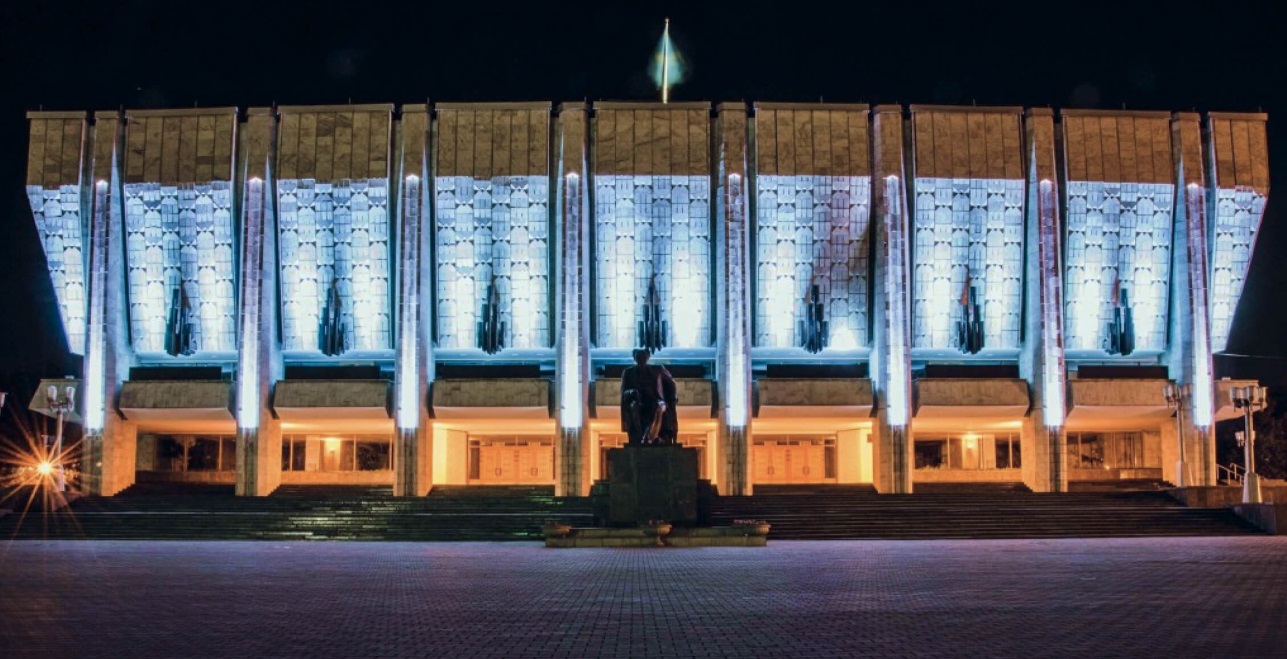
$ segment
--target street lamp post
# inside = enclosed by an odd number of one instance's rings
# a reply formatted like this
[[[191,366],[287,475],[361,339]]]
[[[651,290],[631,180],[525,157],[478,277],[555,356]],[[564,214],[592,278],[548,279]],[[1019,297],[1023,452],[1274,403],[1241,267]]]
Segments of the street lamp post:
[[[1168,406],[1175,410],[1176,414],[1178,449],[1178,457],[1176,469],[1176,479],[1175,484],[1177,488],[1184,488],[1188,483],[1187,475],[1186,454],[1184,435],[1184,411],[1186,406],[1191,398],[1191,386],[1187,384],[1179,385],[1169,383],[1164,386],[1164,393]]]
[[[1255,436],[1253,425],[1253,414],[1267,405],[1267,388],[1262,386],[1237,386],[1230,390],[1231,401],[1236,408],[1243,410],[1245,426],[1244,458],[1246,471],[1244,478],[1243,495],[1243,503],[1262,503],[1259,480],[1255,470],[1254,446]]]
[[[61,492],[66,490],[64,459],[62,455],[62,445],[65,415],[74,409],[75,393],[75,386],[67,385],[60,394],[57,386],[49,385],[47,389],[47,404],[52,412],[56,412],[56,432],[53,453],[53,459],[57,471],[56,482],[57,491]]]

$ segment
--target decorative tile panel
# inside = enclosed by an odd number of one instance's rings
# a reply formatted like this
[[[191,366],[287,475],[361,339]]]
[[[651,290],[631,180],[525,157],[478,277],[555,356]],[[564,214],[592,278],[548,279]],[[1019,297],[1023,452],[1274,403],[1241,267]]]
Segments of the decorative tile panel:
[[[1066,306],[1065,343],[1068,350],[1104,350],[1107,342],[1107,328],[1111,320],[1116,287],[1126,288],[1133,313],[1136,350],[1163,350],[1166,346],[1175,185],[1167,183],[1132,183],[1069,181],[1066,188]]]
[[[39,185],[27,185],[27,194],[41,242],[46,256],[48,268],[71,352],[84,355],[87,324],[85,297],[86,291],[84,236],[85,230],[81,220],[80,185],[73,184],[47,188]]]
[[[190,302],[193,322],[193,347],[200,352],[230,352],[236,350],[234,240],[232,214],[232,192],[229,182],[216,181],[202,184],[166,185],[155,183],[125,184],[126,259],[131,331],[134,348],[138,353],[163,353],[173,291],[181,285]]]
[[[759,175],[757,181],[755,340],[756,347],[790,348],[802,346],[801,330],[811,286],[818,285],[828,324],[828,348],[851,349],[868,345],[868,325],[870,176],[789,176]]]
[[[1216,189],[1215,214],[1211,231],[1211,282],[1210,286],[1211,322],[1211,347],[1213,352],[1220,352],[1226,349],[1231,325],[1247,274],[1255,238],[1266,203],[1265,195],[1249,187]]]
[[[667,326],[666,346],[684,348],[709,346],[711,329],[710,216],[710,181],[708,176],[665,175],[596,175],[595,180],[595,239],[597,324],[596,345],[601,348],[627,348],[638,345],[638,333],[650,281],[655,275],[661,302],[661,315]]]
[[[1023,243],[1023,180],[919,178],[915,180],[913,319],[913,348],[936,349],[958,348],[957,323],[963,319],[962,297],[968,276],[970,286],[978,290],[984,328],[984,347],[990,349],[1018,349],[1022,314]]]
[[[441,176],[436,178],[436,250],[438,326],[438,347],[464,350],[478,347],[477,331],[489,283],[495,279],[500,299],[500,317],[505,327],[504,346],[508,348],[542,348],[550,346],[549,255],[549,181],[547,176],[498,176],[487,180],[466,176]]]
[[[390,235],[388,209],[388,182],[383,178],[332,181],[317,181],[313,179],[286,179],[278,181],[279,251],[281,262],[282,340],[284,350],[318,351],[321,313],[333,282],[338,288],[346,350],[385,350],[390,348]]]

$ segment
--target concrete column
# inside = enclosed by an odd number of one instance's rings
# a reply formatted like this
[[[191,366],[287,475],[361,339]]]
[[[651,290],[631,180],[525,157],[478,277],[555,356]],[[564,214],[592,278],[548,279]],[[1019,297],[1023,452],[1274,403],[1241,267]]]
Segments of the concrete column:
[[[592,434],[589,429],[589,302],[590,242],[589,173],[587,169],[589,128],[586,105],[582,104],[566,104],[561,107],[558,118],[558,145],[555,189],[557,196],[558,222],[556,270],[556,434],[556,496],[587,496],[593,477],[591,471]]]
[[[277,329],[277,279],[274,176],[272,165],[276,127],[275,113],[267,109],[253,109],[240,129],[239,143],[241,158],[238,181],[242,188],[242,218],[240,278],[238,367],[236,384],[237,418],[236,495],[241,496],[268,496],[281,482],[281,428],[271,409],[272,386],[284,374]]]
[[[742,104],[721,104],[718,109],[717,129],[718,139],[717,164],[717,266],[715,279],[717,288],[716,319],[718,331],[716,368],[718,397],[717,449],[720,455],[720,492],[726,495],[743,496],[752,495],[750,442],[751,434],[750,285],[750,233],[748,191],[748,127],[746,106]]]
[[[1206,213],[1207,207],[1200,119],[1196,113],[1174,113],[1171,123],[1171,140],[1177,187],[1173,234],[1170,323],[1170,342],[1166,359],[1172,377],[1177,383],[1191,385],[1191,394],[1183,414],[1184,453],[1172,464],[1163,463],[1164,478],[1175,484],[1181,458],[1184,462],[1184,485],[1214,485],[1216,481],[1214,454],[1213,418],[1215,389],[1209,333],[1209,322]]]
[[[398,128],[398,158],[394,178],[400,190],[397,200],[398,224],[397,322],[394,385],[395,431],[393,448],[394,496],[425,496],[432,487],[432,428],[428,407],[428,389],[433,371],[431,331],[433,275],[428,211],[430,114],[427,106],[405,107]]]
[[[127,379],[133,356],[126,324],[127,291],[124,250],[121,164],[124,127],[119,113],[96,113],[88,165],[90,198],[88,255],[87,330],[82,391],[79,395],[84,404],[81,490],[89,494],[110,496],[133,484],[136,472],[137,432],[135,424],[124,419],[117,410],[116,402],[122,382]]]
[[[1062,338],[1063,303],[1061,225],[1058,215],[1059,182],[1057,177],[1055,132],[1053,111],[1036,107],[1025,112],[1025,154],[1027,166],[1025,308],[1026,329],[1020,364],[1031,393],[1031,413],[1024,423],[1021,435],[1022,474],[1025,484],[1035,492],[1066,492],[1067,486],[1065,414],[1066,390],[1066,371]]]
[[[912,409],[910,342],[910,252],[908,207],[906,197],[906,166],[904,160],[904,121],[902,108],[895,104],[874,107],[872,136],[874,203],[872,227],[875,256],[875,276],[873,282],[873,346],[870,369],[875,397],[876,417],[873,429],[874,486],[882,493],[910,493],[912,489]]]

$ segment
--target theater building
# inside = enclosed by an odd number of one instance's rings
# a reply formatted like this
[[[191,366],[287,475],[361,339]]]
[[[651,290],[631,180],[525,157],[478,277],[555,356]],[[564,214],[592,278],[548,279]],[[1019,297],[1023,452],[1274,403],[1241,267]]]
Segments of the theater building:
[[[975,107],[605,102],[367,105],[31,113],[27,190],[71,351],[85,357],[78,385],[84,431],[82,489],[109,496],[138,481],[233,483],[241,496],[266,496],[283,484],[390,485],[396,495],[423,495],[436,485],[543,485],[561,496],[584,495],[604,471],[605,450],[622,444],[618,381],[634,347],[648,345],[678,380],[681,442],[701,450],[701,470],[723,494],[744,495],[767,483],[872,484],[881,493],[911,493],[925,483],[1022,483],[1038,493],[1067,491],[1071,481],[1140,480],[1215,484],[1214,421],[1235,416],[1211,357],[1224,350],[1268,194],[1265,115]],[[1165,393],[1167,384],[1190,385],[1176,412]],[[31,409],[49,409],[40,393]]]

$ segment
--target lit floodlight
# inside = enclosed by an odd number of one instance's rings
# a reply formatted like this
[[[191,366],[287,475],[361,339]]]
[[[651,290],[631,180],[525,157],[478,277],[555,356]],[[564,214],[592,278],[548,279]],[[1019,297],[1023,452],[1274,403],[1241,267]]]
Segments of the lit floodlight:
[[[43,476],[48,476],[52,474],[54,470],[54,466],[52,462],[48,461],[41,461],[36,468],[37,473]]]

